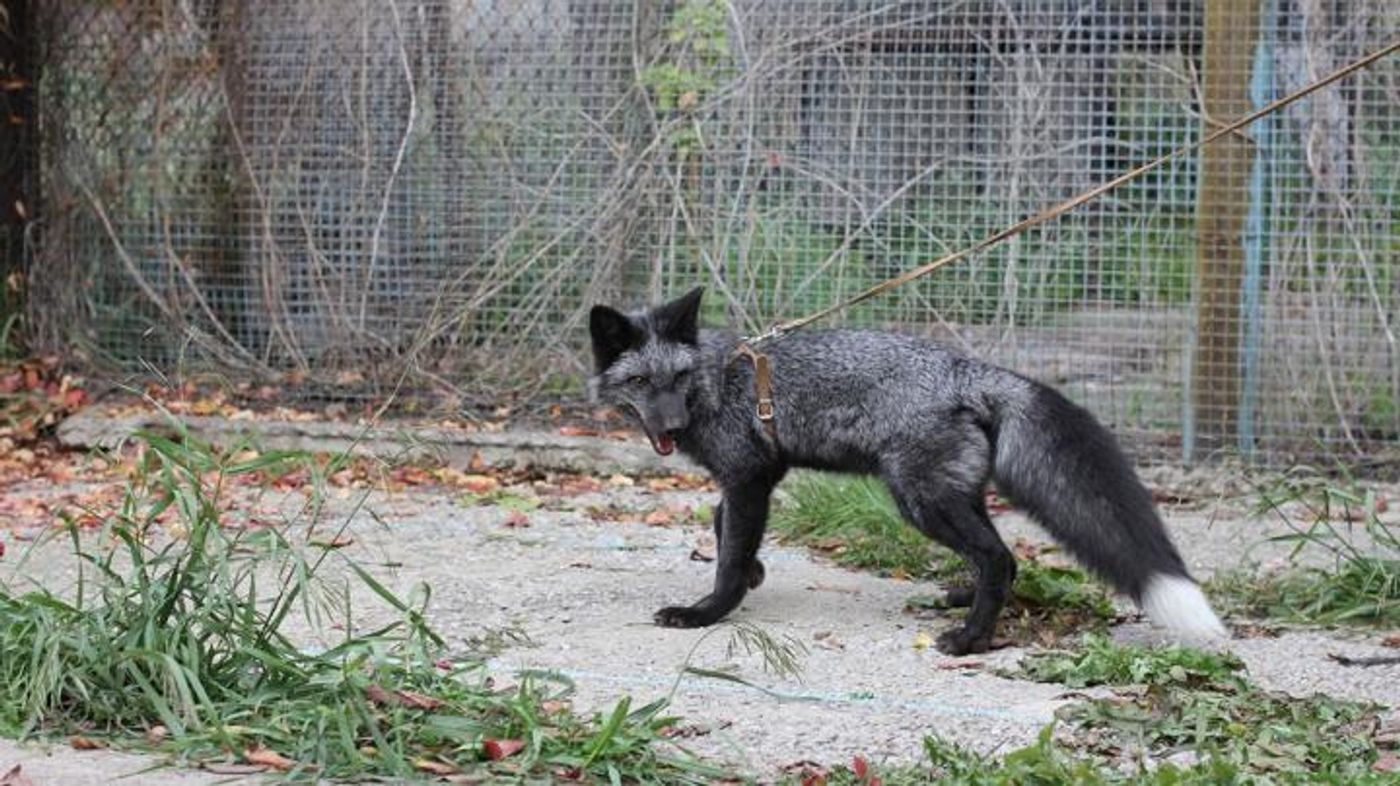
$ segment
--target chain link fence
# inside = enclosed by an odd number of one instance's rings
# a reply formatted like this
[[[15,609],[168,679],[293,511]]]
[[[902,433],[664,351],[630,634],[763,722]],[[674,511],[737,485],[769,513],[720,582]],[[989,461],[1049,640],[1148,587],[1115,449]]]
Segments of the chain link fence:
[[[42,75],[38,96],[43,217],[31,267],[31,318],[45,342],[124,369],[219,373],[237,381],[289,379],[292,395],[345,398],[414,391],[466,409],[581,397],[587,307],[596,301],[643,302],[706,283],[708,320],[751,332],[837,301],[1171,150],[1392,40],[1400,29],[1400,7],[1383,0],[968,0],[935,3],[868,0],[291,0],[153,0],[118,3],[53,0],[35,6]],[[1267,463],[1339,459],[1351,465],[1396,462],[1400,432],[1400,58],[1391,58],[1196,155],[1176,160],[1068,216],[845,314],[844,323],[921,332],[1058,385],[1114,426],[1139,456],[1172,459],[1236,452]]]

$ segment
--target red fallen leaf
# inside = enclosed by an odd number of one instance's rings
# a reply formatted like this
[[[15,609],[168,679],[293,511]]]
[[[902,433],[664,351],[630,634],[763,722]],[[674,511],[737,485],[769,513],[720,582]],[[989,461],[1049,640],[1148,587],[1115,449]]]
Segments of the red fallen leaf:
[[[563,436],[574,437],[595,437],[600,436],[599,430],[576,426],[567,425],[561,426],[558,430],[559,434]]]
[[[982,661],[971,661],[957,660],[937,665],[937,668],[941,670],[973,670],[983,668],[986,664]]]
[[[1380,757],[1372,766],[1373,772],[1400,772],[1400,754],[1393,752],[1387,752]]]
[[[77,388],[73,388],[63,394],[63,405],[70,409],[77,409],[87,402],[87,394]]]
[[[368,699],[381,706],[397,706],[430,711],[441,706],[441,701],[425,695],[407,691],[395,691],[391,692],[378,685],[370,685],[365,692]]]
[[[4,558],[5,550],[4,542],[0,540],[0,558]]]
[[[582,770],[575,768],[561,768],[554,769],[553,774],[560,779],[570,781],[579,781],[583,779],[583,774]]]
[[[281,755],[274,751],[263,748],[251,748],[244,751],[244,758],[250,763],[282,771],[288,771],[296,766],[296,762]]]
[[[468,469],[474,473],[482,473],[489,467],[479,452],[475,452],[468,464]]]
[[[392,479],[410,486],[419,486],[431,484],[434,478],[429,472],[421,468],[409,466],[396,468],[391,474]]]
[[[530,520],[523,512],[517,511],[512,511],[507,517],[504,523],[506,527],[515,528],[525,528],[530,526]]]
[[[667,526],[674,522],[673,514],[670,511],[662,509],[657,509],[648,513],[643,519],[644,523],[650,526]]]
[[[105,741],[97,740],[79,735],[74,735],[70,740],[70,746],[77,750],[95,750],[104,749],[109,746]]]
[[[23,384],[23,375],[17,371],[6,375],[0,378],[0,394],[9,394],[17,392]]]
[[[500,481],[488,475],[478,474],[462,475],[457,484],[466,491],[473,494],[485,494],[500,488]]]
[[[1381,640],[1380,645],[1391,648],[1400,648],[1400,634],[1396,634],[1385,637]],[[3,550],[0,548],[0,556],[3,556]]]
[[[496,740],[488,739],[483,742],[483,751],[489,760],[498,761],[513,755],[517,753],[524,748],[524,742],[516,739]]]

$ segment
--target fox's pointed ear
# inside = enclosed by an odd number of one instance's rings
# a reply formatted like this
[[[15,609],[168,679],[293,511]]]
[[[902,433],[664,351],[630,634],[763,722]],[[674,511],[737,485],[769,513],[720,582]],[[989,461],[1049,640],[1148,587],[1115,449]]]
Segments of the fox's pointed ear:
[[[704,287],[696,287],[684,295],[657,308],[653,313],[658,333],[668,339],[676,342],[694,345],[698,343],[698,321],[700,304],[704,291]]]
[[[643,331],[627,316],[610,307],[603,305],[596,305],[591,309],[589,325],[596,370],[601,373],[614,363],[622,353],[641,344],[644,337]]]

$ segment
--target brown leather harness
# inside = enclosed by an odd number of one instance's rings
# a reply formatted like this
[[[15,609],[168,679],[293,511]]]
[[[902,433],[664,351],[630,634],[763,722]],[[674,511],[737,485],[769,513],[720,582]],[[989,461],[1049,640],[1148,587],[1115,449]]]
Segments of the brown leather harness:
[[[746,342],[741,342],[735,350],[733,358],[743,357],[753,365],[757,398],[756,407],[756,415],[763,425],[767,438],[777,447],[776,425],[774,419],[774,404],[772,393],[771,363],[767,355],[754,349]]]

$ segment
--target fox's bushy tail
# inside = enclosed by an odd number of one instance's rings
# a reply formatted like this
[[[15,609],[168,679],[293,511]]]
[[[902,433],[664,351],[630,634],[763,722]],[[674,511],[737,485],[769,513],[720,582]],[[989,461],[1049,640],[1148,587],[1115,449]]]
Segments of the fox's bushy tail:
[[[1086,411],[1048,387],[1031,382],[1026,396],[1003,405],[996,438],[995,477],[998,489],[1039,522],[1081,562],[1135,600],[1155,624],[1192,635],[1225,635],[1225,630],[1183,562],[1155,510],[1150,496],[1109,432]]]

